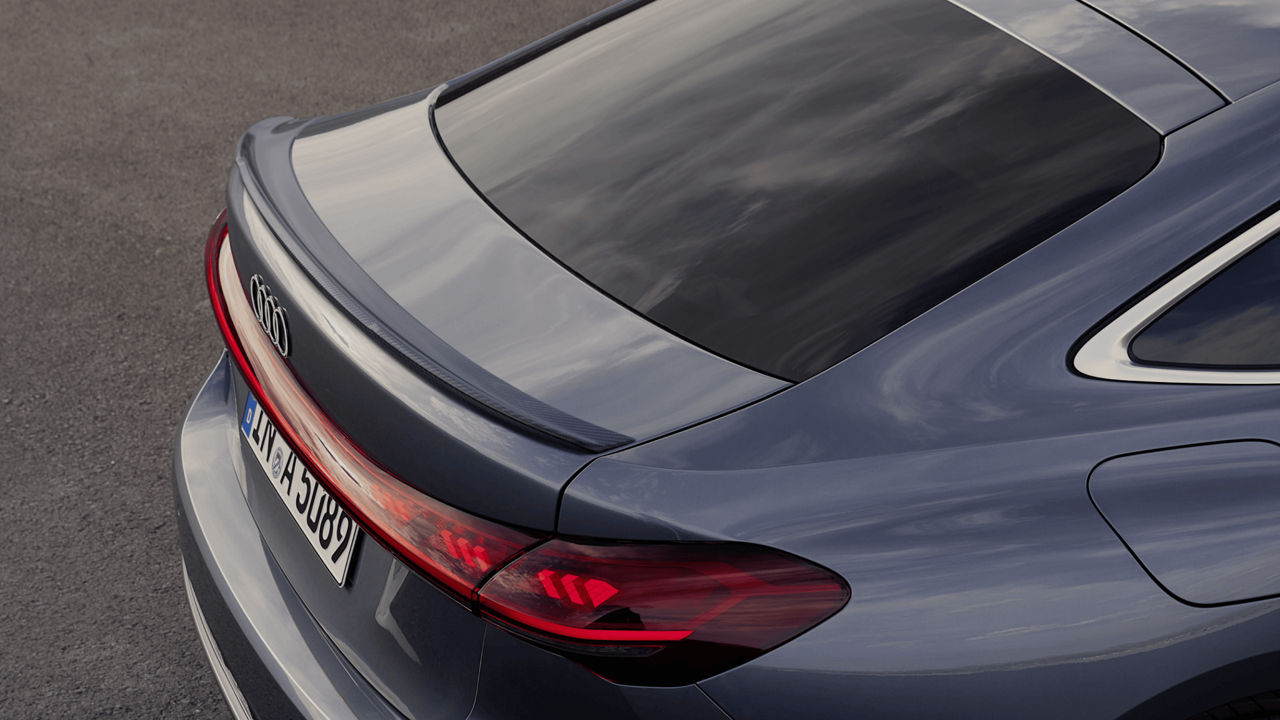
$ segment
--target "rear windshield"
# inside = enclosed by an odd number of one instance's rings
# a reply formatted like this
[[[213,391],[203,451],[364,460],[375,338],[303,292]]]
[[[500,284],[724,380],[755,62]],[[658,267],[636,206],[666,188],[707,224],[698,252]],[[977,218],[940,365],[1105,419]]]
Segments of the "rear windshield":
[[[1100,91],[1021,42],[944,0],[758,0],[718,3],[701,0],[658,0],[455,98],[435,112],[441,137],[460,168],[500,212],[559,261],[619,301],[692,342],[757,370],[800,381],[853,354],[1095,209],[1143,176],[1157,160],[1161,140],[1155,131]]]

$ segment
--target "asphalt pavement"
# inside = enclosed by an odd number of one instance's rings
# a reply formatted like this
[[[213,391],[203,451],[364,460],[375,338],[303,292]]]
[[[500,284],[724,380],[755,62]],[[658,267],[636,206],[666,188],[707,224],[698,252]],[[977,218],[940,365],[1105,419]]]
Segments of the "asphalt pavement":
[[[333,114],[422,89],[484,63],[609,4],[609,0],[421,0],[415,3],[368,0],[350,3],[80,0],[75,2],[0,0],[0,718],[229,718],[191,622],[183,587],[169,479],[173,435],[186,404],[215,361],[222,347],[204,293],[200,254],[209,223],[220,209],[236,138],[253,122],[270,116]]]

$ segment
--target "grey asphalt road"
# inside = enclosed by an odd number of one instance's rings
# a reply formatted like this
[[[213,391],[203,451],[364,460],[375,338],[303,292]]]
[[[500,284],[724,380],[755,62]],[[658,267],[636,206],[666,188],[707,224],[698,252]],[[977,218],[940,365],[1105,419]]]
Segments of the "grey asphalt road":
[[[609,4],[609,0],[433,0],[336,3],[136,0],[0,1],[0,718],[229,718],[189,618],[182,582],[169,481],[172,435],[184,407],[221,350],[204,292],[200,257],[207,226],[221,207],[235,140],[251,123],[269,116],[332,114],[421,89],[486,62]]]

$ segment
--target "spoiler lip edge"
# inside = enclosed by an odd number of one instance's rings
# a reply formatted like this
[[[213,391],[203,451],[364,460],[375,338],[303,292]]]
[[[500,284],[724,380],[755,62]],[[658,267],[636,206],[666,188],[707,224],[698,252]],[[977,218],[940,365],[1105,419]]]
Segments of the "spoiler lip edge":
[[[398,325],[410,327],[413,337],[409,338],[396,323],[386,321],[340,282],[313,248],[299,240],[300,234],[328,239],[333,248],[342,249],[310,205],[295,176],[290,158],[293,140],[321,118],[301,119],[284,116],[261,120],[246,131],[237,144],[235,168],[246,192],[283,247],[339,309],[346,313],[391,351],[405,358],[422,376],[447,388],[493,418],[543,438],[593,454],[609,452],[633,443],[633,438],[563,412],[515,388],[465,357],[409,315],[387,295],[378,306],[393,315],[396,308],[406,316]],[[430,107],[448,86],[441,83],[424,98],[419,93],[396,99],[405,104],[419,102]],[[265,175],[260,153],[283,155],[286,160],[269,177]],[[366,278],[363,288],[366,294],[385,295],[373,280]],[[364,274],[348,257],[352,273]],[[287,209],[281,207],[277,200],[288,201]],[[281,198],[282,190],[293,198]]]

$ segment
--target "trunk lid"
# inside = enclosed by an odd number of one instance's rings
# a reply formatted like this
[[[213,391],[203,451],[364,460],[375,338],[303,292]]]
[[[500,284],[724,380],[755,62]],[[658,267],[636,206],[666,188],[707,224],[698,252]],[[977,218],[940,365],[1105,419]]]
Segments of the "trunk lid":
[[[411,353],[468,382],[480,397],[501,403],[492,409],[589,451],[605,450],[695,423],[780,389],[785,383],[721,358],[671,334],[603,294],[555,261],[506,222],[458,173],[432,131],[429,98],[385,111],[313,124],[292,144],[292,165],[304,196],[351,262],[335,262],[341,284],[368,292],[367,310],[407,340]]]

